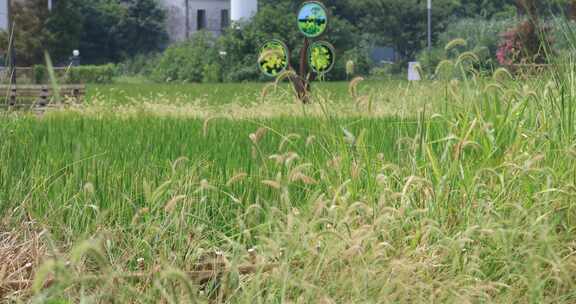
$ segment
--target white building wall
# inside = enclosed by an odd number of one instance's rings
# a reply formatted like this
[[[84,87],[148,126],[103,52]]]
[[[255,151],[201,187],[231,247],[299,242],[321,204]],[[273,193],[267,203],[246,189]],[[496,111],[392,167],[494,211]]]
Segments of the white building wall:
[[[207,30],[217,35],[219,35],[222,31],[221,22],[221,18],[222,10],[228,10],[228,17],[229,19],[231,9],[229,0],[204,0],[200,1],[194,0],[190,2],[190,15],[191,33],[197,32],[197,12],[202,9],[206,11],[207,25],[206,31]]]
[[[8,5],[8,0],[0,0],[0,31],[8,31],[9,27]],[[51,9],[53,5],[53,0],[46,0],[49,9]],[[11,2],[18,2],[22,4],[26,2],[28,0],[14,0]]]
[[[258,0],[231,0],[231,20],[234,22],[251,19],[256,13],[258,9]]]
[[[198,10],[203,9],[206,11],[206,30],[218,35],[221,33],[221,18],[222,10],[227,10],[230,17],[231,11],[230,0],[189,0],[189,13],[190,35],[194,34],[197,30],[197,20]],[[172,41],[179,41],[186,38],[186,25],[185,0],[160,0],[160,2],[167,10],[167,29]]]
[[[9,26],[8,25],[8,11],[7,0],[0,0],[0,30],[5,31],[7,31]]]

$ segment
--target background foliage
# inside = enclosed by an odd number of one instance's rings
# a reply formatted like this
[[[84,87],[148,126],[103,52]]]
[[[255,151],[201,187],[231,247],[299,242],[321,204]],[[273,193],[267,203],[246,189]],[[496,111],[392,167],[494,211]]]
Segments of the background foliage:
[[[263,79],[255,63],[258,49],[264,41],[275,38],[285,41],[291,51],[292,68],[298,69],[299,57],[303,39],[296,26],[296,13],[301,2],[296,0],[260,0],[258,13],[250,22],[228,29],[219,38],[203,34],[188,41],[169,46],[165,28],[166,13],[156,0],[59,0],[51,12],[47,11],[42,0],[31,0],[25,5],[15,2],[16,24],[16,45],[18,65],[29,66],[43,62],[43,50],[47,49],[57,64],[66,65],[72,49],[80,49],[84,63],[91,64],[121,63],[119,73],[144,75],[155,81],[186,81],[190,82],[211,81],[250,81]],[[533,0],[435,0],[433,10],[433,31],[435,46],[430,58],[426,51],[426,0],[324,0],[331,13],[329,32],[321,39],[333,42],[337,51],[337,64],[328,79],[346,79],[346,62],[353,61],[356,74],[367,75],[374,71],[401,72],[407,61],[419,60],[426,66],[433,66],[450,55],[442,50],[446,44],[455,38],[465,38],[468,50],[478,55],[481,60],[480,66],[492,70],[496,64],[495,55],[503,33],[512,29],[527,15],[532,18],[536,16],[548,22],[552,15],[576,17],[576,2],[568,0],[537,1]],[[397,51],[396,65],[382,68],[370,61],[369,53],[375,45],[393,47]],[[566,39],[556,34],[556,26],[550,32],[556,46],[560,47]],[[7,36],[5,32],[0,37],[0,44],[6,54]]]
[[[48,50],[56,63],[66,64],[73,49],[79,49],[85,63],[101,63],[116,62],[143,53],[148,53],[162,49],[167,44],[167,35],[164,24],[166,16],[164,11],[155,0],[94,0],[90,1],[74,0],[63,0],[55,1],[55,5],[52,11],[47,11],[46,2],[42,0],[31,0],[23,3],[13,1],[13,9],[15,28],[15,37],[18,66],[27,66],[42,63],[44,50]],[[8,33],[1,33],[0,38],[0,49],[5,55],[8,44]]]

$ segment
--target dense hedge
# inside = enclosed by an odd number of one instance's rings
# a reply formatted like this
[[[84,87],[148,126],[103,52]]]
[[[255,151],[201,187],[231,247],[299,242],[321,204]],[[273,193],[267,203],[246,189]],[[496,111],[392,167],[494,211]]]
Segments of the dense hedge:
[[[103,84],[112,83],[113,79],[116,74],[116,66],[113,64],[109,64],[105,65],[90,65],[74,67],[70,68],[65,77],[64,82],[69,83],[92,83]]]
[[[160,82],[171,82],[175,81],[182,82],[197,82],[208,81],[213,82],[221,80],[221,69],[220,62],[216,46],[216,39],[209,33],[201,32],[194,35],[190,40],[174,44],[165,51],[160,58],[151,76],[153,80]]]
[[[48,77],[48,72],[46,66],[42,65],[35,65],[33,68],[33,80],[35,84],[42,84],[46,82]]]
[[[113,64],[109,64],[105,65],[88,65],[75,67],[71,67],[67,69],[59,69],[55,71],[58,82],[70,84],[88,83],[105,84],[112,83],[115,76],[118,76],[118,68]],[[45,65],[35,65],[32,70],[32,77],[31,81],[36,84],[41,84],[50,83],[48,70]]]

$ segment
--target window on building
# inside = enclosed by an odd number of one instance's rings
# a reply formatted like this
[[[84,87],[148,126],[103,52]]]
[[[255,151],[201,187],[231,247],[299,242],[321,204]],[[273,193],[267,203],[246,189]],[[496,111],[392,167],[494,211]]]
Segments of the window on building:
[[[206,10],[202,9],[198,9],[200,10],[197,10],[197,30],[201,30],[206,29],[207,25],[206,18]]]
[[[221,29],[223,30],[229,27],[230,23],[230,19],[229,10],[225,9],[223,10],[221,10]]]

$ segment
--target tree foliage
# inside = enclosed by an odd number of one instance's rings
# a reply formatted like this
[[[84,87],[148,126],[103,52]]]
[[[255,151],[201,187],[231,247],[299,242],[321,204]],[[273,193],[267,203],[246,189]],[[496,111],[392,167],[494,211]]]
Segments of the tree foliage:
[[[47,16],[45,23],[46,30],[51,34],[51,39],[47,46],[51,55],[57,62],[65,60],[71,55],[72,50],[78,49],[80,45],[80,40],[83,29],[84,18],[81,13],[79,6],[80,0],[60,0],[55,2],[55,4],[51,12]]]
[[[93,63],[115,62],[140,53],[147,53],[159,50],[164,47],[167,41],[167,34],[165,28],[165,12],[155,0],[57,0],[52,10],[48,11],[45,0],[30,0],[26,1],[13,1],[12,8],[14,26],[16,60],[18,65],[27,66],[43,62],[44,51],[48,51],[56,63],[66,63],[73,49],[80,49],[84,62]],[[4,54],[7,54],[8,38],[8,33],[1,33],[0,38]]]
[[[83,2],[80,9],[84,17],[83,30],[80,40],[80,50],[84,60],[90,63],[103,63],[111,61],[117,61],[121,59],[119,34],[120,30],[119,25],[125,13],[126,8],[117,1],[113,0],[95,0]]]
[[[156,0],[58,0],[51,12],[46,11],[45,0],[29,0],[24,2],[15,0],[16,41],[18,65],[29,65],[42,62],[44,49],[48,50],[56,63],[66,63],[73,49],[80,49],[84,62],[96,64],[121,61],[163,50],[167,46],[166,13]],[[322,0],[331,12],[329,29],[324,39],[333,42],[337,51],[337,64],[331,75],[336,78],[345,78],[345,62],[353,59],[357,71],[365,70],[368,65],[368,50],[375,45],[394,47],[403,60],[412,60],[426,47],[427,23],[426,0]],[[214,50],[226,52],[227,56],[212,56],[209,65],[210,79],[222,78],[228,80],[256,79],[260,77],[255,63],[258,50],[264,41],[275,38],[286,42],[290,50],[292,67],[298,69],[300,52],[303,39],[296,26],[296,14],[302,0],[259,0],[259,11],[253,19],[239,28],[230,28],[219,39],[211,38]],[[433,0],[433,41],[439,41],[439,35],[446,30],[448,24],[464,19],[480,19],[497,20],[510,19],[518,14],[542,16],[565,13],[576,18],[576,0]],[[186,79],[199,79],[204,77],[187,75]],[[7,42],[7,36],[4,32],[2,39]]]
[[[488,19],[496,18],[497,19],[507,18],[515,16],[517,12],[517,5],[516,0],[460,0],[460,3],[455,10],[455,15],[461,18],[480,17]]]
[[[53,40],[53,35],[43,26],[48,16],[48,11],[43,1],[39,0],[33,0],[26,2],[14,2],[12,8],[12,12],[14,16],[12,22],[17,25],[13,38],[16,57],[17,58],[16,65],[27,66],[42,61],[44,56],[43,51],[45,45],[49,44]],[[8,50],[10,35],[9,33],[3,33],[0,36],[0,43],[2,54],[8,54]]]
[[[156,51],[165,46],[168,37],[165,27],[166,14],[155,0],[95,0],[83,2],[81,6],[81,10],[84,17],[84,30],[81,37],[81,44],[80,48],[84,58],[93,63],[100,63],[112,61],[118,61],[138,54]]]
[[[425,45],[427,32],[427,9],[425,1],[417,0],[356,0],[351,3],[351,9],[358,14],[354,17],[362,31],[373,34],[378,43],[392,46],[405,58],[413,58],[414,54]],[[434,37],[442,31],[450,20],[452,13],[458,6],[458,0],[434,0],[433,29]]]
[[[272,39],[278,39],[286,43],[290,51],[291,58],[290,62],[293,69],[299,69],[300,55],[303,46],[304,36],[298,31],[297,20],[298,1],[279,1],[274,4],[262,3],[259,12],[250,22],[237,28],[231,28],[220,40],[220,47],[228,54],[224,60],[225,70],[230,72],[223,78],[230,80],[254,79],[259,78],[259,73],[255,64],[257,60],[257,53],[261,45],[266,41]],[[322,39],[329,41],[334,45],[338,52],[337,60],[356,58],[364,51],[363,47],[362,38],[357,28],[347,20],[336,15],[331,15],[329,22],[329,27]],[[345,72],[344,65],[338,64],[330,76],[340,79],[345,79]],[[366,64],[358,66],[359,70],[365,69]],[[360,60],[363,64],[366,60]]]
[[[296,13],[302,1],[293,0],[262,0],[257,15],[249,22],[227,30],[223,36],[211,42],[212,47],[208,47],[201,41],[193,40],[170,49],[165,55],[161,70],[165,72],[161,78],[182,81],[201,81],[207,79],[203,74],[209,71],[212,76],[220,73],[219,77],[208,77],[212,79],[223,79],[229,81],[253,80],[263,78],[256,65],[258,51],[265,41],[272,39],[278,39],[286,43],[290,52],[290,60],[291,68],[298,70],[300,61],[299,55],[303,44],[303,36],[298,32]],[[392,46],[400,53],[403,60],[412,60],[425,48],[427,31],[426,0],[356,0],[352,1],[326,0],[322,2],[331,10],[328,33],[321,39],[333,42],[337,51],[337,62],[335,68],[328,76],[334,79],[346,79],[345,68],[347,61],[353,61],[358,73],[366,73],[370,65],[368,51],[374,45]],[[527,11],[520,7],[516,0],[434,0],[433,13],[433,27],[434,41],[439,41],[441,35],[446,29],[447,25],[466,17],[478,19],[511,20],[517,13],[526,14]],[[490,60],[495,54],[500,38],[500,31],[495,28],[485,33],[481,32],[477,35],[480,40],[471,44],[473,51],[477,54],[482,55],[483,61],[490,65],[494,62]],[[545,6],[536,0],[536,9],[544,11],[548,7],[548,12],[552,12],[552,1]],[[187,65],[193,73],[174,72]],[[222,51],[227,56],[218,56],[211,53],[215,50]],[[553,0],[557,6],[567,7],[561,2],[568,0]],[[211,49],[205,54],[201,49]]]
[[[214,65],[218,65],[218,53],[214,47],[216,42],[213,36],[209,33],[203,31],[193,36],[190,40],[171,45],[163,54],[153,74],[153,78],[158,81],[167,82],[177,81],[180,82],[201,82],[205,77],[211,80],[220,78],[213,75],[207,75],[212,73],[211,69],[219,69]]]
[[[123,55],[132,56],[142,53],[148,53],[157,50],[165,45],[168,41],[168,37],[165,26],[166,14],[164,10],[158,6],[156,0],[124,0],[124,4],[127,8],[118,25],[120,44],[122,48]]]

